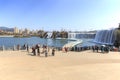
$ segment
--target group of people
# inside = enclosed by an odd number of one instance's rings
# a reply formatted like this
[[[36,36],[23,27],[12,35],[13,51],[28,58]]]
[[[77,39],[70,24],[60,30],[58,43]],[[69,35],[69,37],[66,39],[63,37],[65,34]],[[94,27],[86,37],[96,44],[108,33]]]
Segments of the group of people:
[[[68,51],[69,48],[68,47],[64,47],[63,49],[62,47],[62,51],[67,53],[69,50]]]
[[[70,48],[68,47],[64,47],[63,46],[62,51],[67,53],[69,51],[76,51],[80,52],[81,51],[90,50],[90,46],[75,46]]]
[[[27,50],[28,53],[30,49],[31,48],[32,50],[33,56],[37,56],[36,55],[40,56],[40,54],[45,54],[45,57],[47,57],[49,52],[50,52],[50,47],[49,47],[45,45],[41,46],[40,44],[37,44],[31,47],[30,46],[27,44],[22,45],[24,46],[20,46],[19,43],[16,47],[16,49],[13,49],[16,50],[17,49],[18,50]],[[53,46],[52,49],[51,55],[54,56],[55,54],[55,48]]]
[[[29,53],[29,48],[28,44],[24,44],[22,47],[18,44],[16,49],[19,50],[26,50],[26,48]],[[14,49],[15,51],[15,48]]]
[[[92,46],[93,53],[94,52],[96,52],[94,51],[99,52],[99,49],[103,54],[104,52],[107,53],[111,50],[110,49],[108,45],[103,45],[99,46],[96,45]]]
[[[32,47],[32,52],[35,57],[36,55],[40,56],[40,54],[45,54],[45,57],[47,57],[49,52],[50,52],[50,48],[45,45],[44,45],[41,47],[38,43],[37,45],[33,46]],[[52,48],[52,53],[51,53],[53,57],[55,54],[55,48]],[[41,49],[42,48],[42,51],[40,51]]]

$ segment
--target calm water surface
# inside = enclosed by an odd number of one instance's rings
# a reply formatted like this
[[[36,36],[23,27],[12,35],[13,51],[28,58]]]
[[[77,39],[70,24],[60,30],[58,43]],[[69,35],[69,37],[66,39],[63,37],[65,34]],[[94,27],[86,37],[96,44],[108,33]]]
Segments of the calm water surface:
[[[68,39],[45,39],[37,37],[24,38],[20,38],[8,37],[1,37],[0,40],[0,46],[4,46],[3,45],[6,47],[11,47],[15,45],[19,45],[18,44],[22,46],[25,44],[27,44],[31,46],[39,43],[43,45],[44,44],[50,46],[61,47],[65,44],[68,43]],[[90,42],[92,39],[82,39],[83,41],[83,43],[79,45],[81,46],[85,46],[95,44]]]

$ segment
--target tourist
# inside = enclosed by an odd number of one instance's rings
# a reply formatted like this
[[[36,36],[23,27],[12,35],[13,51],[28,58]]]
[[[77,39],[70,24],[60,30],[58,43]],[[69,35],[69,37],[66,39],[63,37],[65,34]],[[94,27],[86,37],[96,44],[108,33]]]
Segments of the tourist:
[[[23,47],[25,50],[26,47],[24,43]]]
[[[36,55],[35,46],[33,46],[32,49],[33,56],[35,56]]]
[[[96,51],[97,49],[97,54],[99,49],[99,48],[96,44],[95,49]]]
[[[52,51],[52,56],[56,55],[55,54],[55,48],[53,48]]]
[[[101,52],[104,53],[105,49],[105,47],[107,46],[103,45],[101,47]]]
[[[108,53],[109,53],[109,46],[106,46],[105,48],[105,52]]]
[[[68,48],[66,47],[64,48],[66,53],[68,52]]]
[[[38,43],[36,46],[38,56],[40,56],[40,48],[39,50],[40,46]]]

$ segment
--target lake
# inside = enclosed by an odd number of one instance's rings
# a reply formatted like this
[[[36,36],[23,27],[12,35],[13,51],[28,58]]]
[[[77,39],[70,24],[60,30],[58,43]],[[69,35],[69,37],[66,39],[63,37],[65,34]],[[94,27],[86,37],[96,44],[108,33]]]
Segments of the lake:
[[[19,43],[20,46],[24,46],[22,45],[27,44],[31,46],[40,43],[38,44],[44,45],[42,44],[50,46],[61,47],[65,44],[74,40],[64,39],[46,39],[37,37],[23,38],[8,37],[0,37],[0,46],[4,46],[3,45],[6,47],[13,47],[14,45],[18,45]],[[91,39],[82,39],[83,41],[83,43],[79,45],[82,46],[92,45],[95,43],[90,42],[93,40]]]

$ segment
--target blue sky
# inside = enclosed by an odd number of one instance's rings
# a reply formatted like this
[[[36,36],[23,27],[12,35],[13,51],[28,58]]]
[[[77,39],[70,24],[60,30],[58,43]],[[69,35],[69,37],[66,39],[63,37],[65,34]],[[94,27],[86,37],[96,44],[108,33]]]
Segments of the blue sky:
[[[38,29],[51,30],[49,31],[56,30],[60,30],[62,29],[76,31],[95,30],[108,29],[116,27],[118,27],[118,23],[120,23],[120,0],[0,0],[0,26],[13,27],[18,27],[19,29],[23,28],[29,28],[30,30],[34,29]]]

